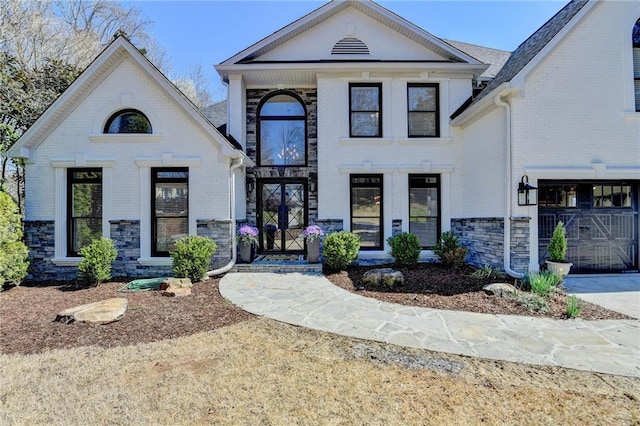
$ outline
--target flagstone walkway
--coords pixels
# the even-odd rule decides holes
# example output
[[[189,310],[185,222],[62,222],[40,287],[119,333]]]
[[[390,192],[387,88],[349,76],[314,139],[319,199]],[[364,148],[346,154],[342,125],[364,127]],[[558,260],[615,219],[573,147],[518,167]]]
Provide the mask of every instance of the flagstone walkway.
[[[640,377],[640,320],[558,320],[531,317],[484,314],[413,307],[387,303],[354,294],[335,286],[320,274],[228,273],[219,283],[222,296],[251,313],[288,323],[347,336],[442,352],[538,365],[549,365],[610,374]]]

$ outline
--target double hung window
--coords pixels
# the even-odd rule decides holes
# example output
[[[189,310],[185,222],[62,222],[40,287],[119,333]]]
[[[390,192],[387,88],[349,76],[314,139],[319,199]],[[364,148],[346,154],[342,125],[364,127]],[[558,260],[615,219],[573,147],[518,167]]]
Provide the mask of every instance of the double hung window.
[[[431,248],[435,246],[440,236],[440,177],[437,175],[409,175],[409,231],[417,236],[420,242],[421,248]]]
[[[102,170],[97,168],[76,169],[71,167],[67,172],[67,256],[78,256],[81,248],[102,236]]]
[[[152,206],[151,210],[152,218],[152,256],[167,257],[173,249],[177,240],[188,235],[189,231],[188,220],[188,168],[151,168],[152,188]]]
[[[349,88],[350,122],[350,137],[382,137],[382,84],[378,83],[350,83]]]
[[[408,137],[440,137],[439,112],[439,84],[425,83],[423,84],[408,84],[407,89],[408,111]]]
[[[361,249],[365,250],[370,249],[383,249],[383,175],[351,175],[350,179],[351,205],[351,232],[355,233],[361,237]]]

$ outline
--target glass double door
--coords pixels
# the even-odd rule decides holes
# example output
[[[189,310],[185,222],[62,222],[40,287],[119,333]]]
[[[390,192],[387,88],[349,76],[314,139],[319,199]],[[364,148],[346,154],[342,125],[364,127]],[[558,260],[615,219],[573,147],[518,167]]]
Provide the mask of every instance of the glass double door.
[[[258,180],[257,221],[260,233],[259,249],[261,253],[303,253],[305,246],[304,238],[302,233],[307,221],[307,186],[306,181],[286,180],[275,180],[266,179]]]

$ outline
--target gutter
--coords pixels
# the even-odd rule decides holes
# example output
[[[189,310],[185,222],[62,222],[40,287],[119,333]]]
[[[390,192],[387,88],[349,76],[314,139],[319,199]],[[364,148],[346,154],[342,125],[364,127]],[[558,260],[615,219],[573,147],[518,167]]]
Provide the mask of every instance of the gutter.
[[[232,161],[229,172],[230,204],[230,215],[231,223],[234,228],[233,232],[231,233],[232,239],[231,238],[232,248],[232,256],[230,261],[223,267],[213,270],[207,272],[205,276],[210,277],[220,275],[227,272],[235,265],[237,258],[237,252],[235,226],[236,217],[235,195],[236,189],[235,170],[245,165],[245,158],[241,157]]]
[[[511,105],[502,98],[509,95],[517,89],[508,89],[497,94],[494,98],[495,105],[505,108],[506,116],[506,138],[505,155],[506,159],[505,176],[505,185],[506,189],[505,194],[504,232],[503,240],[504,258],[503,267],[506,273],[515,278],[521,279],[525,275],[515,271],[510,267],[511,261],[510,251],[511,233],[512,199],[511,180],[512,182],[512,128]]]

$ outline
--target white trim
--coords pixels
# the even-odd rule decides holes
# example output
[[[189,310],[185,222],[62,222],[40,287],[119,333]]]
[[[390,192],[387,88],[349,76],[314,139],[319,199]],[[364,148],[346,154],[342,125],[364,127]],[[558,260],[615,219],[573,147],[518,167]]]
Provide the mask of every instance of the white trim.
[[[610,166],[605,163],[599,163],[595,162],[588,166],[564,167],[540,166],[529,166],[524,168],[524,173],[531,178],[538,179],[637,179],[640,174],[640,165],[636,166],[620,167]]]
[[[138,263],[143,266],[172,266],[172,257],[141,257],[137,259]]]
[[[339,143],[343,145],[364,146],[362,145],[372,146],[391,145],[395,142],[393,138],[376,137],[360,137],[354,138],[347,137],[339,139]]]
[[[152,134],[97,134],[89,135],[89,139],[94,142],[105,143],[126,143],[131,142],[136,143],[155,142],[159,142],[163,139],[163,135],[158,133]]]
[[[54,169],[54,256],[52,260],[56,265],[65,266],[76,266],[79,262],[78,257],[67,257],[67,170],[71,168],[102,168],[102,236],[110,239],[110,220],[112,213],[113,169],[117,162],[112,159],[86,158],[85,154],[77,154],[75,159],[50,159],[50,164]]]
[[[401,145],[424,146],[441,146],[448,145],[452,143],[453,139],[452,137],[435,137],[431,138],[421,137],[406,138],[398,138],[397,143]]]
[[[632,111],[627,111],[629,112],[624,112],[623,117],[626,120],[632,121],[635,120],[640,120],[640,112]]]
[[[134,159],[136,166],[141,167],[185,167],[196,168],[201,166],[203,159],[200,157],[174,157],[174,153],[163,153],[161,157],[138,158]]]

